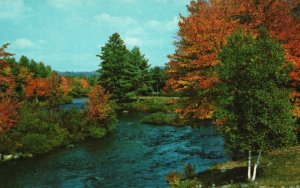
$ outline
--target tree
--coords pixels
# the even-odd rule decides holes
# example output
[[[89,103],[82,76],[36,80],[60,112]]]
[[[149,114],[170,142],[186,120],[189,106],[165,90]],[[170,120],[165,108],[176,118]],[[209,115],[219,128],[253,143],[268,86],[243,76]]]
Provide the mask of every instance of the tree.
[[[11,71],[11,66],[7,60],[6,59],[7,57],[12,56],[12,54],[5,51],[9,44],[4,44],[0,49],[0,133],[2,133],[10,130],[15,124],[18,118],[18,102],[13,96],[15,92],[15,80],[14,76]]]
[[[277,41],[271,39],[265,29],[260,29],[257,39],[254,37],[239,30],[228,37],[227,43],[222,50],[219,56],[220,63],[217,67],[217,73],[219,81],[214,88],[218,93],[217,104],[218,108],[215,114],[215,120],[219,125],[220,130],[224,133],[225,143],[230,149],[235,150],[248,151],[248,181],[255,181],[257,169],[262,153],[269,149],[286,146],[295,143],[296,138],[293,131],[294,121],[292,117],[292,106],[290,102],[290,91],[287,87],[291,70],[291,64],[284,58],[284,50]],[[258,157],[251,174],[252,166],[251,153],[257,153]]]
[[[41,99],[45,99],[50,96],[50,82],[49,78],[29,78],[27,81],[27,85],[25,91],[25,96],[29,99],[35,99],[36,103],[37,102]]]
[[[19,118],[18,109],[19,104],[18,101],[13,98],[9,97],[4,97],[0,98],[0,134],[8,131],[15,126],[15,124]]]
[[[61,76],[61,80],[60,87],[62,91],[65,96],[68,96],[70,91],[71,91],[71,86],[72,82],[71,79],[67,78],[63,76]]]
[[[145,55],[141,54],[140,50],[138,47],[134,47],[130,52],[129,50],[129,62],[131,63],[132,67],[132,77],[130,78],[132,83],[133,88],[132,86],[131,92],[135,93],[135,95],[148,95],[152,92],[151,85],[152,83],[149,71],[150,64],[149,66],[148,61],[145,57]]]
[[[188,7],[189,15],[186,17],[181,16],[179,23],[179,33],[178,31],[179,40],[175,43],[177,48],[175,54],[169,56],[168,71],[169,78],[167,82],[167,86],[180,94],[184,97],[182,107],[176,110],[188,119],[204,119],[210,117],[212,113],[216,108],[213,97],[211,99],[213,86],[218,80],[216,74],[217,56],[222,48],[226,43],[227,36],[238,27],[242,27],[255,33],[260,26],[266,27],[272,37],[276,38],[284,46],[285,56],[294,66],[294,71],[290,72],[291,78],[289,83],[291,87],[295,88],[299,85],[300,73],[300,35],[298,34],[300,29],[300,22],[298,12],[299,2],[292,0],[287,1],[281,0],[276,1],[272,0],[249,1],[247,0],[228,0],[224,1],[210,0],[193,0]],[[292,95],[300,97],[299,92],[294,91]]]
[[[101,50],[101,54],[97,55],[102,61],[100,65],[101,69],[99,70],[100,74],[99,81],[102,86],[108,91],[113,94],[113,98],[119,101],[123,101],[127,98],[126,95],[128,91],[132,88],[132,84],[129,79],[132,73],[130,70],[130,64],[128,61],[128,51],[123,41],[118,33],[114,33],[109,39],[109,40]]]
[[[152,68],[151,67],[150,72],[151,78],[153,82],[152,83],[152,90],[156,93],[160,93],[161,90],[165,87],[165,83],[167,80],[167,75],[165,71],[165,70],[157,66],[156,66]]]
[[[111,95],[104,90],[100,85],[97,85],[93,86],[88,94],[88,100],[86,109],[87,111],[87,115],[91,121],[97,124],[102,124],[105,126],[107,126],[111,124],[110,120],[114,120],[115,116],[115,112],[110,103],[110,99]]]

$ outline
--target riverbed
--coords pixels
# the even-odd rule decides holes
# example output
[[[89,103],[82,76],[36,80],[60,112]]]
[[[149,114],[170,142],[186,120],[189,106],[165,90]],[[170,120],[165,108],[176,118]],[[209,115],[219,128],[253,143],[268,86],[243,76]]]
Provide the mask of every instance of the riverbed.
[[[184,164],[190,163],[196,166],[197,172],[202,171],[210,167],[211,165],[227,161],[228,159],[223,152],[223,139],[217,132],[215,126],[209,123],[204,124],[199,128],[166,126],[145,124],[138,122],[146,115],[142,113],[131,112],[118,115],[118,121],[116,129],[106,137],[98,140],[89,140],[79,144],[76,144],[74,148],[62,148],[46,154],[32,158],[15,160],[0,164],[0,188],[27,187],[105,187],[168,187],[165,178],[166,174],[174,170],[182,171]]]

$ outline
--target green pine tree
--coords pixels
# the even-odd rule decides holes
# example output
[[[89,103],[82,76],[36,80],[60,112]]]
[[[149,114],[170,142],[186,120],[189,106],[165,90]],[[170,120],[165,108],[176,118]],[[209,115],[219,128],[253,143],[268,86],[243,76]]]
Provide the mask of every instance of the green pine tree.
[[[138,47],[134,47],[129,53],[129,61],[133,67],[133,75],[132,80],[133,84],[132,91],[134,93],[138,96],[141,95],[147,95],[151,94],[152,90],[151,86],[152,84],[152,82],[149,70],[150,64],[149,66],[148,61],[145,57],[145,55],[141,54],[140,50]]]
[[[123,41],[118,33],[114,33],[109,39],[109,40],[101,50],[101,54],[96,56],[101,59],[100,69],[99,72],[100,73],[99,82],[106,90],[113,94],[113,98],[118,101],[124,101],[128,99],[128,93],[132,87],[132,83],[130,79],[134,73],[132,72],[133,66],[129,63],[128,58],[128,51]]]

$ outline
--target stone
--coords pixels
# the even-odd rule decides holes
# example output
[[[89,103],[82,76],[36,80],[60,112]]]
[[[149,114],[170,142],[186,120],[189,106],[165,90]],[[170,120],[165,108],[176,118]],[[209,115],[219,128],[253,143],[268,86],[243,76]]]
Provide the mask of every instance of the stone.
[[[74,144],[70,144],[65,147],[67,148],[74,148],[75,147]]]
[[[13,159],[13,155],[11,154],[7,155],[3,155],[3,161],[7,161]]]
[[[22,157],[29,158],[34,156],[30,153],[26,153],[21,155],[24,156]]]
[[[17,153],[15,154],[14,154],[13,158],[16,159],[20,158],[21,157],[21,153]]]

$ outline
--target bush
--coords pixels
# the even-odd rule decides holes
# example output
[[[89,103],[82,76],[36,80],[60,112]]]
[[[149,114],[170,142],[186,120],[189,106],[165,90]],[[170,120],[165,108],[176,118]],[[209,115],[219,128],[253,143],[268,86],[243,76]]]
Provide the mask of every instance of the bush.
[[[97,127],[93,126],[89,128],[89,136],[93,138],[101,138],[106,135],[107,131],[106,129],[102,127]]]
[[[49,140],[46,135],[43,135],[35,133],[31,133],[24,136],[21,142],[22,142],[24,148],[24,152],[28,152],[34,154],[46,153],[47,152],[51,150],[52,148],[51,143],[50,145]]]
[[[174,186],[178,186],[180,182],[180,175],[177,171],[174,171],[170,172],[168,175],[167,173],[166,179],[169,185]]]
[[[82,140],[86,137],[87,131],[87,121],[85,117],[83,112],[76,109],[69,109],[71,110],[66,110],[61,112],[61,127],[65,129],[67,132],[67,143],[76,142]]]
[[[13,153],[15,152],[17,147],[16,142],[13,142],[7,135],[1,134],[0,135],[0,154],[6,154]]]

